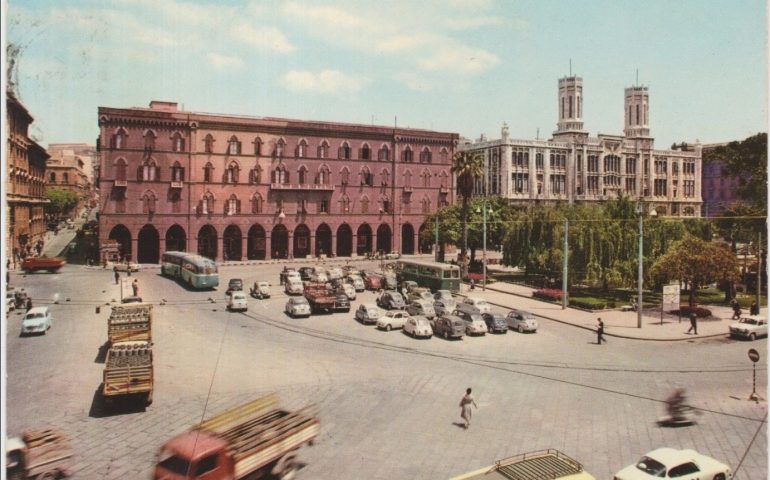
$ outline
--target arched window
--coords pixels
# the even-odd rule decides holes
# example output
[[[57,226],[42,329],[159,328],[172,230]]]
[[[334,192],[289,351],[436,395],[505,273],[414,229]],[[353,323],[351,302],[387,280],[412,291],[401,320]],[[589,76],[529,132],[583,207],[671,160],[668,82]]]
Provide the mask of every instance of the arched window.
[[[185,140],[183,136],[179,132],[175,132],[172,137],[172,150],[175,152],[183,152],[185,148]]]
[[[373,186],[374,178],[373,180],[373,175],[372,175],[367,167],[363,167],[360,172],[361,180],[360,184],[363,185],[369,186]]]
[[[431,173],[427,169],[423,171],[421,175],[422,179],[422,186],[425,187],[430,187],[431,179]]]
[[[214,208],[214,197],[211,192],[207,192],[199,203],[199,208],[198,206],[199,213],[204,214],[209,214],[213,212]]]
[[[252,202],[252,213],[255,214],[261,214],[263,211],[263,200],[262,196],[258,193],[255,193],[251,200]]]
[[[184,181],[184,169],[178,161],[174,163],[171,169],[171,180],[174,182],[180,182]]]
[[[181,198],[180,191],[175,189],[169,192],[169,199],[171,206],[172,213],[181,213]]]
[[[390,154],[389,149],[387,145],[383,144],[380,148],[378,152],[378,160],[381,161],[389,161],[390,158]]]
[[[117,160],[115,167],[115,180],[126,181],[127,177],[127,165],[124,159],[121,158]]]
[[[126,144],[127,134],[125,130],[121,127],[117,131],[111,138],[111,147],[114,149],[121,149],[126,148]]]
[[[431,212],[430,211],[430,199],[427,197],[423,197],[422,202],[422,213],[426,214]]]
[[[250,175],[249,180],[251,184],[260,184],[262,181],[262,168],[258,165],[257,165],[250,171]]]
[[[381,213],[390,213],[391,208],[391,204],[390,200],[388,196],[383,196],[381,200]]]
[[[385,169],[383,169],[380,174],[381,178],[381,186],[385,186],[389,185],[390,181],[390,176],[389,172]]]
[[[347,167],[345,167],[340,171],[341,183],[343,185],[347,185],[349,181],[349,175],[350,173]]]
[[[316,183],[322,185],[327,185],[331,183],[330,171],[328,166],[322,165],[319,170],[318,175],[316,179]]]
[[[344,213],[349,213],[350,211],[350,200],[348,196],[344,194],[340,201],[341,207],[341,211]]]
[[[321,158],[327,158],[328,156],[329,145],[327,141],[325,139],[318,147],[318,157]]]
[[[260,137],[256,137],[255,141],[254,142],[254,154],[258,156],[262,155],[263,143],[262,139]]]
[[[225,215],[235,215],[240,213],[240,201],[234,193],[228,199],[225,205]]]
[[[50,172],[49,175],[49,183],[54,184],[52,183],[56,183],[56,173],[54,172]]]
[[[405,162],[413,162],[413,154],[412,150],[410,146],[406,146],[402,153],[402,161]]]
[[[147,190],[142,197],[142,206],[144,214],[150,214],[155,213],[156,205],[156,198],[153,192]]]
[[[440,158],[442,163],[443,163],[448,159],[449,155],[448,149],[446,147],[442,147],[440,151]]]
[[[62,175],[62,183],[64,184],[68,184],[69,182],[69,177],[68,172],[64,172]]]
[[[289,184],[289,173],[282,164],[272,171],[272,176],[271,183],[276,184]]]
[[[429,148],[428,147],[424,147],[422,151],[420,153],[420,162],[423,163],[431,163],[432,161],[432,154]]]
[[[307,143],[305,139],[301,139],[297,146],[296,151],[296,156],[299,158],[303,158],[306,156],[307,148]]]
[[[214,169],[213,165],[209,162],[204,167],[204,182],[209,183],[213,182],[213,173]]]
[[[231,162],[228,166],[225,172],[223,180],[224,183],[237,184],[239,179],[239,165],[235,162]]]
[[[339,147],[338,154],[338,158],[343,159],[350,159],[351,157],[350,147],[347,141],[346,141],[342,143],[343,144]]]
[[[286,144],[283,138],[279,138],[277,142],[276,143],[275,152],[275,156],[281,158],[279,157],[283,157],[285,146]]]
[[[241,151],[241,143],[235,135],[230,137],[228,144],[228,149],[227,151],[228,155],[240,155]]]
[[[142,181],[156,181],[160,180],[160,170],[156,163],[153,159],[149,159],[137,168],[137,180]]]
[[[370,160],[371,158],[371,152],[370,148],[368,144],[364,143],[359,153],[359,159],[364,160]]]
[[[214,141],[215,141],[212,135],[208,133],[204,139],[204,149],[205,153],[213,153],[214,145]]]
[[[298,182],[300,185],[304,185],[308,183],[307,180],[307,168],[303,165],[299,167],[298,172]]]
[[[155,133],[151,130],[146,130],[144,137],[144,149],[150,151],[155,149],[156,137]]]
[[[367,196],[363,196],[360,201],[361,205],[361,213],[368,213],[369,207],[369,200]]]

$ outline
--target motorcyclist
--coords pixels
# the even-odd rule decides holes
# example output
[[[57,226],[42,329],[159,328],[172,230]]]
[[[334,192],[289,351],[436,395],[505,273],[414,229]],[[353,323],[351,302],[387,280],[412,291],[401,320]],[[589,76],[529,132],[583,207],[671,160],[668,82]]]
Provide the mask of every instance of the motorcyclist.
[[[685,389],[681,388],[677,388],[667,400],[667,412],[669,415],[670,422],[679,422],[686,421],[689,416],[688,414],[691,408],[686,403]]]

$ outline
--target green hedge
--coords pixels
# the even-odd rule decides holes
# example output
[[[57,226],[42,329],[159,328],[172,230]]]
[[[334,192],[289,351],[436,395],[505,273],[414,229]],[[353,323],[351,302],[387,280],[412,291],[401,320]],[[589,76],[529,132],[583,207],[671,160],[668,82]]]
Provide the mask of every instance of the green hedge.
[[[593,298],[571,298],[569,302],[570,306],[591,310],[600,310],[605,309],[607,304],[604,300]]]

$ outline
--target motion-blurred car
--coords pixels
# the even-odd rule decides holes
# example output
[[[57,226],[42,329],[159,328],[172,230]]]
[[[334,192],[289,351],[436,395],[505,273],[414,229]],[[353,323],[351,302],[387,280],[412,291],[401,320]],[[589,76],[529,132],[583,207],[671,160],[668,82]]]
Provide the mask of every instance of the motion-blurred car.
[[[391,272],[385,272],[384,277],[383,284],[383,288],[387,290],[396,290],[397,286],[397,281],[395,273]]]
[[[402,295],[406,298],[414,289],[419,288],[419,285],[414,281],[413,281],[406,280],[401,282],[401,287],[400,291]]]
[[[479,313],[487,313],[491,311],[491,307],[487,301],[483,299],[476,297],[466,297],[462,302],[462,304],[471,306],[476,308]]]
[[[378,328],[388,331],[394,329],[403,328],[404,324],[409,317],[409,314],[404,311],[389,311],[382,315],[378,318],[376,324]]]
[[[403,298],[400,293],[389,291],[384,292],[377,298],[376,302],[379,307],[389,310],[396,309],[405,309],[405,303]]]
[[[364,324],[375,324],[380,315],[380,310],[375,304],[366,303],[361,305],[356,309],[355,318],[356,320]]]
[[[26,257],[21,264],[21,269],[26,273],[30,273],[42,270],[46,270],[52,273],[56,272],[67,263],[62,259],[57,257],[50,258],[48,257]]]
[[[486,324],[489,332],[496,333],[494,332],[506,334],[508,330],[508,325],[506,319],[502,314],[494,313],[488,312],[490,313],[483,313],[482,317]]]
[[[311,308],[309,302],[303,297],[290,297],[285,306],[285,313],[292,317],[301,317],[299,316],[309,317],[311,314]]]
[[[432,324],[434,335],[441,336],[446,339],[453,338],[461,338],[465,335],[466,329],[466,325],[464,321],[455,315],[447,315],[442,317],[437,317]]]
[[[230,296],[228,300],[227,309],[231,311],[248,311],[248,302],[247,297],[245,293],[241,291],[233,291]]]
[[[424,300],[415,300],[409,304],[406,308],[407,312],[411,315],[416,315],[423,316],[427,318],[432,318],[436,316],[436,313],[434,309],[432,304],[428,301]]]
[[[407,334],[415,338],[419,337],[424,338],[430,338],[433,334],[432,328],[428,319],[422,316],[412,316],[403,324],[403,331]]]
[[[27,311],[22,321],[21,334],[24,335],[38,333],[45,334],[52,326],[52,319],[50,311],[48,307],[35,307]]]
[[[640,480],[662,478],[676,478],[682,480],[726,480],[732,478],[730,468],[721,462],[690,449],[678,450],[671,448],[659,448],[646,454],[636,464],[627,466],[614,475],[614,480]]]
[[[469,335],[485,335],[488,330],[485,322],[479,313],[472,313],[466,310],[456,310],[454,314],[466,323],[466,333]]]
[[[746,339],[755,340],[759,337],[768,337],[768,325],[767,320],[753,317],[744,317],[739,320],[739,322],[731,324],[729,327],[729,332],[731,337],[745,338]]]
[[[329,279],[327,274],[324,270],[320,269],[316,269],[310,278],[310,281],[317,283],[325,283],[329,282]]]
[[[299,272],[293,267],[284,266],[282,271],[280,272],[279,277],[279,282],[284,285],[286,281],[290,275],[295,275],[299,277]]]
[[[15,301],[14,292],[15,294],[13,287],[10,287],[6,292],[6,304],[5,309],[6,313],[7,313],[15,309]]]
[[[383,288],[383,277],[377,273],[371,272],[364,272],[363,277],[364,285],[367,290],[377,291]]]
[[[506,315],[506,321],[510,329],[516,330],[520,333],[529,332],[536,332],[538,327],[538,323],[533,314],[527,312],[513,309]]]

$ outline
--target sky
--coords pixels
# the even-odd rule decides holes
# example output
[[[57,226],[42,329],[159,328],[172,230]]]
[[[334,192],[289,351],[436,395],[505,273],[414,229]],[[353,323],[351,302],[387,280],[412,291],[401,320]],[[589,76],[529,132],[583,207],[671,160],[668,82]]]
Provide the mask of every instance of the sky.
[[[637,83],[650,86],[650,130],[658,148],[669,148],[674,141],[711,143],[738,140],[767,129],[768,85],[766,0],[430,0],[330,1],[270,0],[202,1],[164,0],[6,0],[5,41],[19,47],[11,77],[21,99],[35,119],[31,133],[39,143],[96,142],[98,107],[147,107],[151,100],[175,101],[188,111],[398,126],[454,132],[468,138],[499,138],[502,124],[507,122],[512,139],[550,138],[557,125],[557,80],[572,73],[584,78],[584,126],[590,133],[623,134],[623,89]]]

